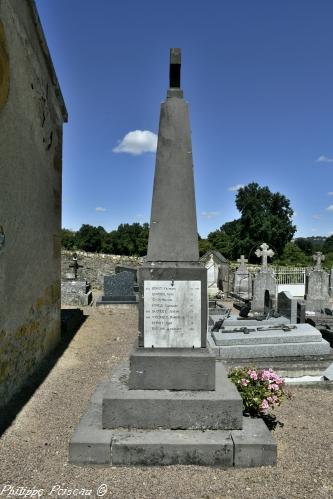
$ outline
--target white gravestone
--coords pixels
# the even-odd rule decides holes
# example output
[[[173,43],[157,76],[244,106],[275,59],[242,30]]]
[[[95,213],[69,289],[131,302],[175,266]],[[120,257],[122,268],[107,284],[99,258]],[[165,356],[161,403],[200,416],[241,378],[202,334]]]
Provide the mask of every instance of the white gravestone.
[[[144,347],[149,348],[153,347],[158,348],[201,348],[201,281],[167,281],[145,280],[144,285]]]

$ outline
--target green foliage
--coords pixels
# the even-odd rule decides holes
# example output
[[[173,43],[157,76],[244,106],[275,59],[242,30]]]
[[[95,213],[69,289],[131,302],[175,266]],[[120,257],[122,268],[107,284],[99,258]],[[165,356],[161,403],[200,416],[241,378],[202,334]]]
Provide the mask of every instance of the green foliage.
[[[61,229],[61,239],[62,247],[63,247],[68,250],[74,250],[78,249],[77,244],[76,232],[68,229]]]
[[[286,395],[285,388],[284,379],[280,377],[271,369],[258,369],[254,367],[244,367],[242,368],[235,368],[230,371],[229,377],[236,386],[242,398],[245,414],[255,417],[262,417],[271,424],[273,429],[276,425],[276,418],[273,412],[274,408],[280,405]],[[267,420],[267,415],[270,418]]]
[[[132,224],[123,224],[119,225],[117,230],[112,231],[109,235],[110,239],[110,244],[113,250],[112,253],[122,255],[130,255],[143,256],[147,253],[149,230],[149,224],[147,223],[141,225],[137,222]]]
[[[240,254],[244,254],[253,262],[257,262],[254,252],[263,242],[267,243],[274,251],[277,256],[281,255],[287,242],[291,241],[296,229],[291,220],[293,213],[289,200],[283,195],[279,193],[272,193],[268,187],[261,187],[256,183],[251,183],[239,190],[236,196],[236,205],[241,214],[240,218],[231,222],[226,223],[217,230],[208,235],[208,239],[214,248],[218,250],[225,256],[230,259],[237,259]]]
[[[202,239],[199,235],[199,253],[200,257],[212,249],[211,244],[207,239]]]
[[[324,254],[333,253],[333,235],[332,235],[328,237],[323,244],[322,251]]]
[[[281,265],[285,265],[304,266],[311,265],[312,258],[306,255],[299,247],[296,243],[292,242],[288,242],[285,246],[282,254],[280,258],[275,262]]]
[[[313,245],[310,238],[296,238],[294,242],[306,255],[311,256],[314,252]]]
[[[143,256],[147,253],[148,238],[149,232],[149,225],[146,223],[141,225],[137,222],[132,224],[120,224],[117,229],[108,233],[102,226],[96,227],[86,224],[82,225],[78,232],[71,231],[67,229],[62,229],[62,246],[69,250],[83,250],[89,252],[101,252],[111,254]]]
[[[101,226],[97,227],[92,226],[88,224],[81,225],[81,227],[76,236],[77,240],[78,249],[80,249],[89,252],[100,252],[102,248],[102,243],[106,233],[105,229]]]

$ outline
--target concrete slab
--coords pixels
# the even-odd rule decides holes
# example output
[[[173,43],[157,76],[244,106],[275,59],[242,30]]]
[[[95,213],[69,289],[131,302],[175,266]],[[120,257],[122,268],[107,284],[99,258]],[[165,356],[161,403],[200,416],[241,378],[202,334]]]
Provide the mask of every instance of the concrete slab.
[[[249,318],[247,319],[226,318],[223,324],[224,327],[234,326],[241,327],[252,326],[256,326],[260,327],[262,326],[271,325],[290,324],[290,320],[285,317],[277,317],[279,318],[274,318],[259,320]]]
[[[180,391],[158,390],[130,390],[128,386],[129,369],[127,364],[120,365],[108,386],[104,395],[103,402],[102,424],[103,428],[130,428],[153,429],[157,428],[174,429],[240,429],[242,425],[242,400],[236,388],[230,381],[222,363],[216,363],[216,391]]]
[[[294,330],[286,332],[281,330],[275,331],[266,331],[262,332],[258,331],[251,332],[247,334],[241,333],[232,333],[220,331],[218,332],[212,332],[212,337],[214,338],[216,346],[247,345],[276,344],[315,342],[322,342],[322,337],[319,331],[313,328],[313,331],[300,331]]]
[[[275,465],[277,460],[277,445],[267,427],[262,419],[256,419],[245,417],[243,423],[243,430],[233,431],[230,433],[234,443],[234,467],[249,467],[269,465]]]
[[[215,390],[215,356],[210,349],[205,348],[195,349],[173,349],[147,348],[139,347],[134,349],[130,357],[129,389],[154,390]]]
[[[262,331],[258,331],[256,326],[249,327],[249,329],[256,329],[248,334],[232,332],[228,333],[220,331],[208,334],[208,342],[211,346],[217,357],[224,359],[247,359],[260,358],[293,357],[318,356],[329,355],[331,351],[329,343],[323,339],[321,333],[315,328],[309,324],[297,324],[295,329],[288,331],[279,330]],[[234,327],[230,326],[228,330],[232,331]]]
[[[217,430],[201,432],[197,430],[179,430],[175,431],[169,430],[141,431],[137,430],[121,436],[114,439],[112,445],[112,465],[142,465],[147,466],[160,465],[174,465],[176,464],[191,465],[222,466],[227,467],[233,466],[234,445],[229,431]]]
[[[294,343],[247,345],[219,346],[216,347],[216,352],[217,356],[223,359],[243,359],[264,358],[285,357],[287,356],[296,357],[330,355],[330,346],[324,339],[320,342]]]

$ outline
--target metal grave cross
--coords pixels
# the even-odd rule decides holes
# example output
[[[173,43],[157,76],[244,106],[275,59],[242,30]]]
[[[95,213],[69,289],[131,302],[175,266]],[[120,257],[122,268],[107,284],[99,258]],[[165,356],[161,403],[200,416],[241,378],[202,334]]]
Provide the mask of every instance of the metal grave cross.
[[[269,249],[269,246],[265,243],[264,243],[260,245],[261,250],[259,249],[256,250],[255,253],[258,258],[262,257],[262,269],[267,269],[268,265],[267,258],[268,257],[272,258],[274,255],[274,253],[272,249]]]
[[[169,87],[172,88],[180,88],[180,84],[181,64],[181,49],[179,48],[171,48],[170,51],[170,64],[169,83]]]
[[[320,270],[322,269],[321,262],[323,262],[325,259],[325,255],[322,254],[322,252],[316,252],[313,256],[313,260],[316,262],[315,267],[316,270]]]
[[[70,264],[69,267],[74,269],[74,272],[75,280],[77,279],[77,275],[78,269],[83,267],[83,265],[79,265],[78,262],[77,255],[78,254],[74,253],[72,258],[73,262],[73,264]]]

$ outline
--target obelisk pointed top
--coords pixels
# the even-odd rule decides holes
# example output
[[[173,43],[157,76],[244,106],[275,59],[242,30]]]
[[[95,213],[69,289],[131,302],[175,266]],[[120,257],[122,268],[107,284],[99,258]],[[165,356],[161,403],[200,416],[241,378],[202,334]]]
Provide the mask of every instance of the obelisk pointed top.
[[[169,80],[169,87],[167,95],[168,98],[173,97],[178,97],[183,98],[183,93],[181,89],[181,48],[170,48],[170,57]]]

